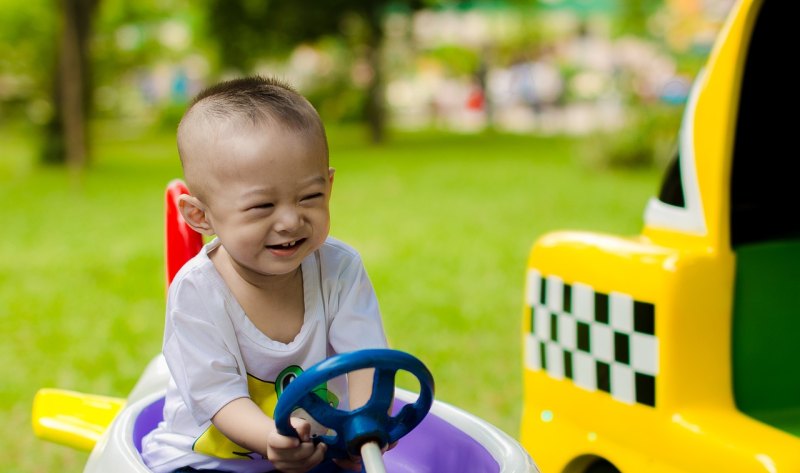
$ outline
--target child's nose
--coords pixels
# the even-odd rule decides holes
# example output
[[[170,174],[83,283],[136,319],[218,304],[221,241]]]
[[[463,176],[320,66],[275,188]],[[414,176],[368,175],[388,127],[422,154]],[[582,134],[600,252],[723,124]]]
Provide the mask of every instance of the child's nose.
[[[279,211],[275,227],[277,231],[281,232],[294,231],[300,224],[301,219],[299,211],[292,206],[287,206]]]

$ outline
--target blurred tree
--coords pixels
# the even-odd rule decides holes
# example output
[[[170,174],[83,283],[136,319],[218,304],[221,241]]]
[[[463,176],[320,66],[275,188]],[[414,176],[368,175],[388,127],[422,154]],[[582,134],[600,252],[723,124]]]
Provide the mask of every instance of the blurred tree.
[[[51,116],[52,110],[49,101],[49,89],[45,90],[41,84],[52,83],[52,70],[48,66],[55,55],[56,43],[53,39],[57,15],[53,10],[52,0],[1,0],[0,5],[0,122],[5,123],[8,119],[23,118],[37,125],[41,125]]]
[[[425,0],[332,0],[321,3],[314,0],[296,0],[291,2],[248,0],[210,0],[209,23],[209,32],[217,38],[223,65],[246,71],[253,66],[253,61],[263,54],[289,51],[299,43],[319,40],[327,36],[345,36],[350,43],[357,46],[356,54],[360,54],[371,69],[367,84],[363,118],[369,126],[372,142],[380,142],[384,140],[386,122],[384,100],[384,80],[381,59],[381,48],[384,37],[383,15],[388,7],[400,7],[414,11],[425,6]]]
[[[45,163],[64,164],[76,169],[84,168],[88,163],[88,135],[87,118],[91,100],[91,86],[90,61],[88,49],[93,15],[96,10],[99,0],[59,0],[61,18],[60,32],[57,36],[58,43],[55,76],[53,105],[55,111],[45,128],[45,142],[42,159]]]
[[[624,33],[644,38],[651,37],[652,33],[651,29],[648,24],[650,19],[657,10],[663,6],[663,0],[623,0],[618,11],[616,16],[619,30]]]

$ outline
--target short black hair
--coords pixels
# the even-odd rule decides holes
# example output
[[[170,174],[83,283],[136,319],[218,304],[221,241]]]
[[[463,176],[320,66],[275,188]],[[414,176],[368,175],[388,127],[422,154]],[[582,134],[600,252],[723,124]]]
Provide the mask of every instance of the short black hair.
[[[280,80],[256,75],[223,81],[203,90],[192,99],[178,127],[177,136],[178,153],[187,183],[193,194],[203,197],[203,182],[193,179],[189,171],[187,150],[183,144],[189,129],[202,123],[212,127],[233,123],[235,127],[249,124],[255,127],[278,127],[290,133],[307,133],[320,140],[324,150],[325,165],[328,165],[328,145],[324,126],[320,117],[313,105],[290,85]]]
[[[310,102],[289,84],[277,78],[255,75],[220,82],[203,90],[194,97],[186,111],[193,109],[196,105],[201,104],[204,112],[217,117],[237,117],[248,118],[254,125],[266,119],[272,118],[293,131],[299,131],[317,127],[325,134],[320,117]]]

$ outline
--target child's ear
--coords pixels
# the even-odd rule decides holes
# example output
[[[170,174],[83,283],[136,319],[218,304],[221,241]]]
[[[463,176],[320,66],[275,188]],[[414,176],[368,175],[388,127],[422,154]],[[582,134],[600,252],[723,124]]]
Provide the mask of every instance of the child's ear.
[[[336,168],[330,167],[329,168],[329,180],[331,185],[332,185],[334,181],[335,169]]]
[[[189,226],[198,233],[209,236],[215,233],[211,224],[206,215],[206,206],[197,198],[184,193],[179,198],[178,205],[182,216]]]

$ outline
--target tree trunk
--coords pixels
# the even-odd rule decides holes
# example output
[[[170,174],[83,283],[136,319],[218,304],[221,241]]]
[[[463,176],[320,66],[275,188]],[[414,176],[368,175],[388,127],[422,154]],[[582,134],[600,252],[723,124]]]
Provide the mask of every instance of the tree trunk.
[[[84,169],[88,163],[88,145],[87,118],[90,100],[88,39],[91,31],[91,20],[98,0],[60,0],[62,24],[58,42],[58,52],[54,96],[55,115],[46,128],[45,146],[43,160],[48,163],[65,163],[73,169]]]
[[[373,73],[367,88],[367,94],[365,114],[369,127],[371,142],[376,143],[381,143],[385,140],[386,121],[384,71],[382,57],[383,31],[382,20],[382,12],[379,7],[373,6],[365,13],[370,39],[367,46],[367,58]]]

